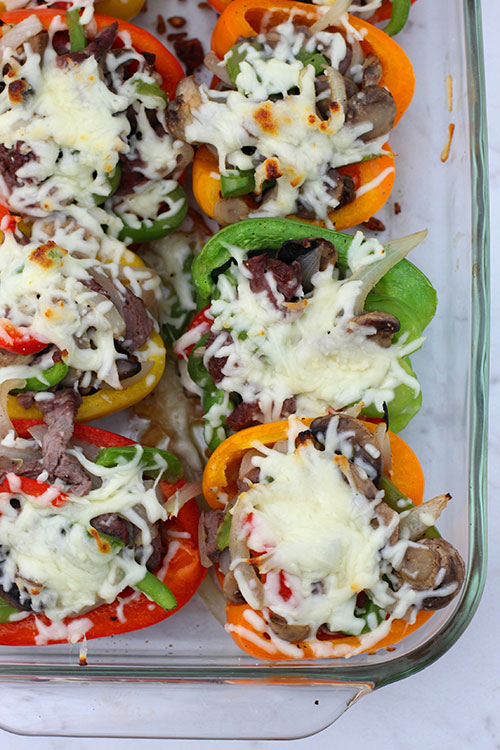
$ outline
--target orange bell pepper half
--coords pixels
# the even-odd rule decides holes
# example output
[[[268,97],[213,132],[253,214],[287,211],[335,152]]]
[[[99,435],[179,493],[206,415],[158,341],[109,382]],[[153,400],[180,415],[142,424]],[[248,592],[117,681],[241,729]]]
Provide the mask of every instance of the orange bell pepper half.
[[[284,660],[310,658],[330,658],[339,655],[339,650],[352,651],[360,646],[360,639],[355,636],[340,636],[331,640],[316,640],[290,644],[282,651],[279,641],[272,641],[265,637],[265,632],[263,615],[246,604],[235,604],[228,602],[226,606],[227,629],[235,642],[241,649],[253,657],[271,660]],[[234,434],[222,443],[210,457],[203,476],[203,491],[208,504],[215,509],[223,508],[225,499],[235,496],[239,464],[244,454],[253,447],[255,441],[268,445],[288,438],[288,421],[280,421],[250,428]],[[389,432],[393,466],[390,478],[402,493],[416,504],[422,504],[424,489],[424,475],[417,457],[408,445],[396,434]],[[375,644],[360,652],[369,652],[392,646],[416,630],[432,616],[433,612],[419,610],[414,623],[410,624],[402,620],[395,620],[391,625],[389,633]],[[377,424],[363,422],[372,433]],[[313,419],[301,419],[304,424],[309,425]],[[321,644],[319,657],[317,643]],[[224,578],[218,573],[219,579]],[[295,646],[297,653],[293,654]]]
[[[264,30],[273,27],[289,18],[292,11],[298,22],[310,26],[321,17],[322,7],[286,0],[233,0],[224,11],[217,23],[212,36],[212,49],[220,59],[241,38],[254,36]],[[369,189],[351,203],[330,213],[330,218],[338,231],[368,220],[387,202],[396,176],[394,158],[386,144],[389,153],[373,159],[339,168],[340,174],[348,174],[353,178],[356,190],[371,185]],[[364,34],[361,46],[365,54],[374,54],[379,58],[383,71],[380,84],[390,90],[396,105],[395,125],[409,106],[413,95],[415,80],[412,66],[406,54],[396,42],[379,29],[351,15],[349,20],[353,27]],[[203,211],[213,218],[215,205],[221,197],[218,161],[205,146],[197,150],[193,166],[193,191],[196,199]],[[250,198],[245,197],[252,209],[258,206]]]

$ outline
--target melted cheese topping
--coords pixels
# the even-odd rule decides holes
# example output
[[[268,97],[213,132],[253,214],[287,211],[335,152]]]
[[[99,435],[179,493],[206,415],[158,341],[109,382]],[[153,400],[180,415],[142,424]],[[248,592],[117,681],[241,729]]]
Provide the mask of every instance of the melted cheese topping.
[[[403,554],[409,542],[401,541],[390,547],[388,542],[397,521],[388,526],[381,524],[376,529],[371,524],[376,503],[384,497],[381,491],[372,503],[347,483],[339,467],[339,454],[345,445],[345,435],[337,433],[338,419],[334,417],[329,424],[325,440],[325,451],[318,451],[310,441],[285,453],[260,445],[254,446],[265,455],[253,457],[252,464],[260,469],[260,481],[238,497],[232,512],[247,518],[242,533],[245,543],[257,558],[259,573],[265,574],[264,591],[264,605],[287,620],[288,624],[311,625],[313,638],[319,626],[326,623],[331,631],[359,635],[367,622],[355,614],[357,594],[363,591],[368,592],[375,603],[382,607],[394,604],[400,594],[392,592],[382,576],[388,571],[387,562]],[[253,593],[239,583],[246,600],[252,605]],[[371,630],[378,626],[377,618],[373,615],[372,622],[367,618]]]
[[[184,145],[171,137],[166,128],[164,99],[148,92],[147,86],[157,86],[155,76],[145,68],[143,56],[132,49],[114,50],[106,55],[104,61],[110,83],[104,79],[103,72],[95,57],[58,67],[56,53],[51,43],[53,35],[58,29],[60,19],[56,18],[49,29],[50,40],[42,58],[28,44],[24,44],[25,62],[18,63],[10,49],[4,55],[3,64],[9,62],[10,70],[4,76],[5,87],[0,94],[0,141],[8,150],[18,146],[21,154],[32,154],[16,171],[16,185],[0,176],[0,190],[14,211],[34,216],[46,216],[56,211],[63,211],[87,226],[86,213],[77,211],[79,206],[94,213],[96,201],[105,199],[111,193],[111,183],[121,156],[140,166],[144,181],[132,189],[131,198],[149,188],[151,182],[160,184],[176,170],[177,160]],[[154,203],[149,193],[142,208],[146,217],[154,217],[159,202]],[[120,69],[129,62],[140,67],[131,79],[123,81]],[[27,95],[9,96],[9,86],[24,81]],[[146,115],[146,108],[152,110],[164,132],[158,135]],[[138,126],[133,134],[126,113],[131,108]],[[110,230],[118,235],[122,225],[117,221]],[[169,179],[169,193],[179,183]],[[128,34],[120,35],[125,44],[131,44]],[[112,216],[99,224],[113,224]],[[114,211],[112,202],[107,209]]]
[[[142,451],[139,445],[134,459],[111,468],[99,466],[87,459],[78,447],[69,451],[92,476],[100,479],[103,484],[82,498],[69,494],[67,504],[59,508],[48,505],[40,505],[38,498],[31,498],[20,491],[15,493],[21,502],[20,511],[13,509],[9,502],[11,494],[0,493],[0,546],[2,559],[0,577],[0,583],[7,592],[14,583],[30,602],[34,611],[42,612],[54,621],[76,614],[103,602],[111,603],[123,589],[139,582],[146,574],[146,562],[151,554],[151,528],[154,523],[167,520],[167,513],[156,492],[157,479],[153,486],[146,485],[139,467]],[[142,551],[136,561],[137,550],[106,544],[100,545],[89,531],[91,519],[105,513],[118,513],[139,528]],[[164,460],[158,457],[158,468],[165,468]]]
[[[200,85],[201,106],[192,112],[192,120],[186,128],[186,139],[192,143],[209,143],[217,149],[220,173],[227,174],[233,167],[241,170],[256,169],[257,189],[270,174],[277,179],[275,190],[251,216],[284,216],[297,212],[298,201],[318,218],[328,222],[328,214],[339,201],[326,190],[333,186],[327,170],[360,161],[365,157],[382,154],[387,134],[365,143],[360,139],[363,134],[371,129],[371,123],[362,123],[356,126],[344,125],[343,103],[338,102],[338,112],[325,121],[316,114],[317,97],[315,86],[316,75],[312,65],[305,66],[295,57],[301,48],[312,53],[321,42],[322,53],[336,70],[346,53],[346,42],[340,33],[320,32],[307,39],[288,21],[275,28],[281,37],[277,45],[270,50],[264,36],[256,37],[261,50],[248,43],[238,44],[238,56],[245,53],[236,81],[237,91],[216,92]],[[243,153],[243,147],[253,147],[256,151],[251,155]],[[269,96],[280,92],[283,98],[271,102]],[[235,52],[229,51],[225,58],[226,63]],[[297,89],[298,93],[286,93]]]
[[[112,302],[103,295],[88,288],[84,283],[92,281],[92,271],[97,271],[116,280],[118,290],[121,286],[120,279],[129,281],[131,290],[139,296],[146,291],[141,288],[141,279],[146,279],[151,291],[157,291],[160,280],[149,269],[110,263],[105,264],[96,259],[74,255],[52,243],[41,245],[35,243],[19,244],[10,232],[6,232],[1,246],[2,264],[0,275],[0,316],[15,326],[27,327],[32,335],[57,346],[68,366],[85,373],[96,373],[98,380],[117,388],[121,387],[116,372],[116,361],[124,356],[115,350],[114,340],[125,341],[125,322]],[[15,365],[0,368],[0,382],[15,378],[39,377],[53,363],[42,358],[37,364]]]
[[[228,247],[238,264],[231,266],[231,276],[223,274],[218,277],[216,299],[211,303],[210,312],[214,319],[212,331],[221,333],[204,353],[205,366],[211,357],[228,357],[222,371],[224,378],[217,386],[228,392],[236,392],[246,403],[257,401],[266,421],[279,420],[284,400],[296,396],[297,415],[312,416],[361,401],[382,411],[383,403],[392,401],[397,386],[404,384],[419,393],[419,382],[402,367],[400,360],[421,346],[423,338],[407,344],[404,336],[386,349],[368,337],[376,332],[374,328],[362,326],[349,331],[349,324],[354,315],[361,286],[360,280],[340,279],[337,270],[329,266],[312,277],[313,292],[305,296],[306,306],[300,310],[290,310],[283,306],[284,298],[276,289],[274,277],[266,275],[278,304],[273,304],[265,291],[257,293],[251,291],[249,273],[243,264],[241,249]],[[371,240],[364,246],[360,232],[350,253],[351,270],[383,257],[383,247],[375,240]],[[208,423],[216,425],[218,415],[207,414]]]

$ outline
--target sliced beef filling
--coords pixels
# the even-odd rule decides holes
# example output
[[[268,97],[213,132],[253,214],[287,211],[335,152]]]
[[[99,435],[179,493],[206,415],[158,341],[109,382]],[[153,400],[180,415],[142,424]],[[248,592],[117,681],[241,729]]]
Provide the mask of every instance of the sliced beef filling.
[[[269,282],[268,273],[273,277],[277,292],[283,295],[286,302],[290,302],[297,295],[301,285],[301,269],[299,263],[293,260],[291,265],[270,257],[265,253],[254,256],[243,262],[244,266],[251,272],[252,276],[249,283],[251,291],[255,293],[265,291],[271,303],[279,310],[279,306],[274,291]]]

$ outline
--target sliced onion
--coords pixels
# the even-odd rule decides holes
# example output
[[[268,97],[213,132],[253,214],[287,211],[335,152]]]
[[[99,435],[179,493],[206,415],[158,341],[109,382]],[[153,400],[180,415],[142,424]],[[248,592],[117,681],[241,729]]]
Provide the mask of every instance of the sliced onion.
[[[169,515],[177,516],[182,507],[190,500],[196,497],[202,493],[202,487],[201,482],[187,482],[170,497],[164,505]]]
[[[244,455],[241,461],[239,469],[238,478],[240,480],[244,479],[255,467],[253,463],[253,458],[256,456],[263,456],[258,450],[254,449],[249,449]]]
[[[248,561],[250,557],[250,553],[247,545],[243,539],[244,534],[243,529],[246,519],[246,511],[243,507],[239,507],[237,502],[234,508],[229,541],[229,547],[231,555],[232,567],[234,574],[241,592],[244,598],[253,609],[261,609],[264,605],[264,588],[254,568]]]
[[[0,384],[0,439],[3,439],[10,431],[14,429],[11,421],[8,415],[7,400],[8,395],[11,390],[23,388],[26,384],[26,380],[17,378],[13,378],[5,381]]]
[[[37,35],[43,28],[41,21],[35,14],[31,14],[26,18],[15,25],[0,38],[0,57],[3,57],[4,52],[8,49],[16,50],[21,45],[32,37]]]
[[[336,102],[339,106],[339,110],[334,113],[330,107],[330,113],[328,121],[329,130],[333,129],[334,132],[338,132],[344,124],[345,118],[345,109],[347,101],[346,91],[344,78],[340,72],[329,65],[325,70],[325,74],[327,78],[330,90],[330,102]]]
[[[221,65],[221,62],[214,52],[210,51],[205,55],[204,62],[205,66],[212,72],[222,81],[233,89],[236,88],[228,73],[224,64]]]
[[[120,380],[122,388],[126,388],[143,379],[149,372],[153,365],[153,361],[149,360],[141,365],[141,370],[134,375],[126,379]]]
[[[326,28],[331,25],[336,25],[342,15],[346,13],[351,3],[351,0],[334,0],[334,1],[325,14],[314,23],[310,28],[311,33],[314,34]]]
[[[392,461],[390,441],[386,426],[383,422],[377,425],[377,426],[372,436],[375,444],[380,451],[382,458],[382,469],[383,473],[389,475],[392,468]]]
[[[355,38],[351,43],[352,55],[350,66],[350,70],[356,66],[362,66],[364,62],[365,58],[360,42]]]
[[[361,267],[349,277],[349,281],[362,281],[362,287],[357,297],[354,312],[356,316],[363,312],[367,295],[384,275],[413,249],[424,240],[428,233],[426,229],[392,241],[384,245],[384,257],[379,261],[367,264]]]

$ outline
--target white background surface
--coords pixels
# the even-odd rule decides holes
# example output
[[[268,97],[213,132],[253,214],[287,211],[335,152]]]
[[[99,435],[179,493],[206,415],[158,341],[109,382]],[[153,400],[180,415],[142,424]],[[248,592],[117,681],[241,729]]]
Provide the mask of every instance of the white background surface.
[[[483,27],[485,47],[490,156],[491,212],[492,345],[489,454],[490,458],[489,571],[488,580],[481,604],[470,626],[455,646],[436,663],[413,677],[382,689],[364,698],[350,709],[332,727],[313,737],[293,742],[296,750],[318,750],[324,748],[369,748],[373,750],[426,750],[473,747],[477,750],[500,748],[500,651],[499,644],[500,612],[500,546],[498,539],[500,532],[500,424],[497,416],[500,411],[500,329],[495,322],[500,317],[500,261],[497,250],[500,227],[500,97],[498,82],[500,60],[498,0],[483,0]],[[249,742],[133,740],[115,740],[20,737],[0,731],[0,750],[112,750],[195,749],[211,750],[222,746],[224,750],[255,748],[279,749],[289,742]],[[286,723],[287,707],[284,702],[282,715],[275,718]]]

